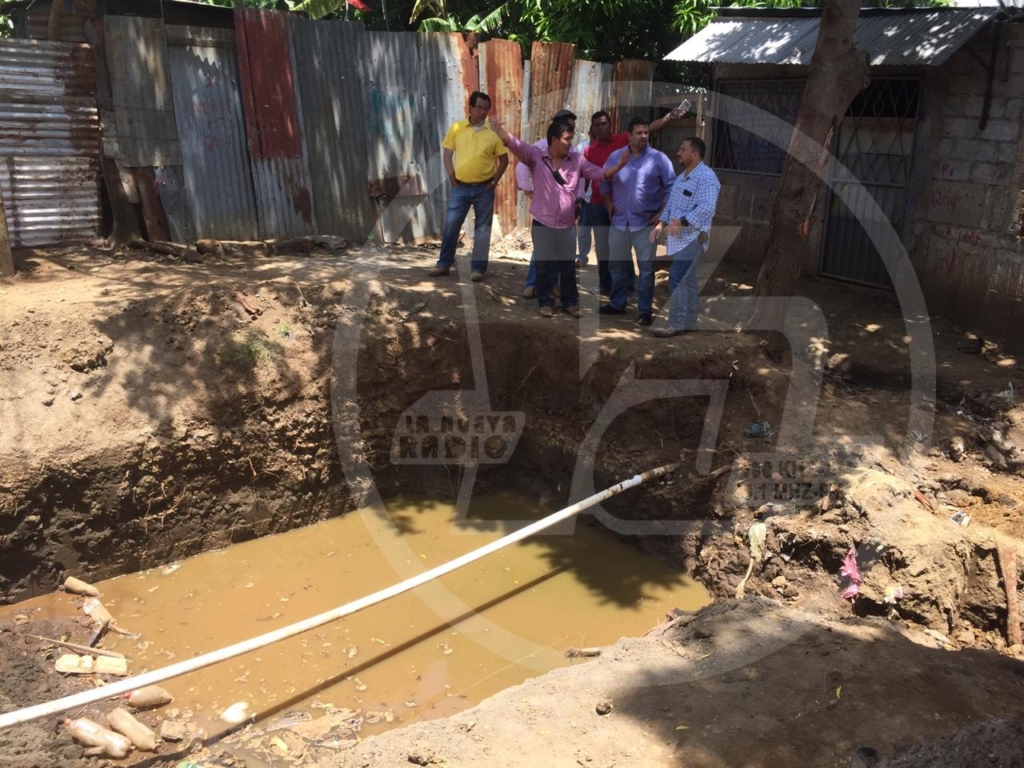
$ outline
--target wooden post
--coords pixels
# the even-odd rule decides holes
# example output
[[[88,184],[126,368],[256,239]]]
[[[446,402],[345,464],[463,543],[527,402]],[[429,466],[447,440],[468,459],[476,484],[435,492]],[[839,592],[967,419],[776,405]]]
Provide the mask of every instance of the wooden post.
[[[0,191],[0,276],[13,276],[15,272],[12,252],[10,242],[5,209],[3,200],[2,191]]]

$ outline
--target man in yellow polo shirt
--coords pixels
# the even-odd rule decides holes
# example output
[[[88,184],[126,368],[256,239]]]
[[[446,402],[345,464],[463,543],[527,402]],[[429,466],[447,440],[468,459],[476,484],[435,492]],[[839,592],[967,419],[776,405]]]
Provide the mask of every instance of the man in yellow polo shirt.
[[[448,275],[453,264],[460,231],[470,208],[474,209],[475,221],[471,266],[473,282],[483,280],[487,267],[493,214],[495,190],[508,165],[508,152],[498,136],[486,123],[491,106],[490,96],[481,92],[474,92],[469,98],[469,118],[453,124],[442,142],[444,167],[452,186],[438,263],[428,272],[432,276]]]

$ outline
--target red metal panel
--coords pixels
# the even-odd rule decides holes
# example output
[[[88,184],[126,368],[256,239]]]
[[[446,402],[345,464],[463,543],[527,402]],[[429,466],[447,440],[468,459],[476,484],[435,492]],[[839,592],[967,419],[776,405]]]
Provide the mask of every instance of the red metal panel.
[[[480,82],[479,65],[477,57],[478,48],[471,49],[461,33],[451,33],[450,37],[459,53],[462,67],[463,83],[467,105],[469,95],[473,92],[478,90]]]
[[[568,90],[575,60],[575,45],[567,43],[550,43],[534,42],[531,50],[529,135],[526,139],[532,142],[545,136],[547,128],[556,112],[567,107]]]
[[[519,44],[508,40],[492,39],[482,45],[480,49],[484,58],[483,67],[486,78],[485,90],[492,97],[492,115],[498,115],[513,133],[521,121],[521,103],[523,91],[523,68]],[[517,196],[511,162],[510,167],[498,187],[495,199],[495,209],[502,231],[506,233],[514,229],[517,222]]]
[[[284,12],[235,9],[235,22],[241,92],[251,155],[255,159],[290,157],[301,157],[301,139],[290,54],[289,37]]]

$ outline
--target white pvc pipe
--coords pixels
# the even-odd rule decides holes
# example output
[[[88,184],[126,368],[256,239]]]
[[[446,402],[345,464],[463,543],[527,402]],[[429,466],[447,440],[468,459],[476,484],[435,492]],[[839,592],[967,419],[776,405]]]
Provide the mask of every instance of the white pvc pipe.
[[[156,684],[235,657],[316,628],[418,587],[553,526],[623,491],[672,472],[679,465],[670,463],[635,476],[486,545],[418,575],[347,604],[296,623],[232,645],[156,670],[122,680],[105,686],[0,715],[0,730],[5,728],[92,704],[150,685]]]

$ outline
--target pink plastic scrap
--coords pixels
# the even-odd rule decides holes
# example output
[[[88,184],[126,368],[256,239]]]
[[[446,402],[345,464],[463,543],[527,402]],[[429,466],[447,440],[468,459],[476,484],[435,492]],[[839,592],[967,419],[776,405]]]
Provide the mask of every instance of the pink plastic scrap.
[[[859,587],[862,581],[858,568],[856,560],[856,551],[852,546],[844,559],[840,574],[842,576],[851,579],[849,584],[840,595],[844,599],[854,599],[859,593]]]

